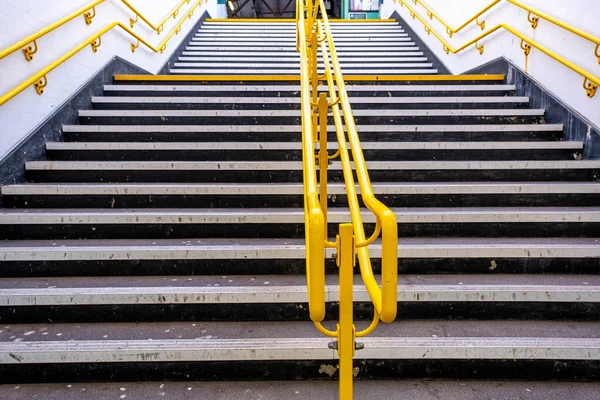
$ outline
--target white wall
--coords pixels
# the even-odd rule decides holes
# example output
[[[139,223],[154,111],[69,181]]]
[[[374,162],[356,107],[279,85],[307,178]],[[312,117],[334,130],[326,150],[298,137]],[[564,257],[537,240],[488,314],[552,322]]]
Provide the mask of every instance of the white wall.
[[[153,52],[141,45],[133,55],[130,49],[131,37],[119,28],[114,29],[103,36],[98,52],[94,54],[89,46],[84,49],[48,75],[48,84],[42,97],[38,95],[33,87],[28,88],[0,108],[0,159],[56,108],[112,58],[117,55],[152,73],[157,73],[205,11],[216,14],[216,0],[211,0],[195,10],[192,19],[185,22],[180,33],[172,38],[163,54]],[[129,26],[129,17],[134,14],[118,0],[109,0],[96,7],[96,15],[91,25],[86,25],[83,16],[77,18],[38,40],[39,49],[32,62],[27,62],[20,50],[0,60],[0,95],[5,93],[112,22],[120,21]],[[88,4],[92,0],[0,0],[0,50],[12,44]],[[131,4],[156,25],[175,7],[179,4],[181,0],[130,0]],[[157,34],[140,19],[133,30],[156,47],[170,32],[195,2],[183,6],[177,19],[170,18],[161,34]]]
[[[432,35],[427,35],[420,21],[411,18],[407,8],[394,3],[390,0],[385,0],[385,6],[381,16],[386,18],[396,10],[454,74],[459,74],[502,56],[506,57],[523,70],[527,70],[537,81],[596,125],[600,127],[600,88],[593,100],[587,97],[583,88],[583,77],[537,50],[532,49],[526,66],[524,53],[520,48],[520,40],[506,31],[497,32],[484,40],[485,49],[483,56],[472,46],[461,53],[446,55],[439,41]],[[594,54],[595,45],[552,24],[541,19],[537,29],[533,30],[527,19],[528,13],[507,2],[502,2],[482,16],[486,21],[486,30],[500,23],[506,23],[516,29],[595,75],[600,77],[600,66]],[[528,5],[578,28],[600,37],[600,6],[598,0],[522,0]],[[442,17],[451,25],[456,28],[491,2],[491,0],[429,0],[425,3]],[[445,33],[445,29],[441,23],[429,20],[423,7],[415,5],[409,1],[410,6],[422,16],[456,48],[469,41],[483,32],[475,23],[450,39]]]

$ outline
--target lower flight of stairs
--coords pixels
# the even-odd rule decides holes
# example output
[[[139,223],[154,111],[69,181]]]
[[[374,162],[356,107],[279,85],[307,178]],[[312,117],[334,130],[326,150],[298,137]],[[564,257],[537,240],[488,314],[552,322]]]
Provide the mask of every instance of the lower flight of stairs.
[[[79,111],[79,125],[63,126],[64,142],[47,144],[47,160],[26,163],[27,183],[3,187],[0,219],[0,375],[2,382],[42,382],[172,380],[253,380],[337,378],[336,354],[308,319],[305,274],[298,86],[292,83],[194,84],[185,81],[105,85],[104,96],[92,98],[93,109]],[[399,310],[397,322],[381,326],[368,338],[360,339],[366,348],[356,352],[356,376],[360,379],[402,379],[413,378],[594,380],[600,372],[600,207],[599,162],[582,160],[583,142],[560,142],[564,126],[544,123],[545,110],[530,109],[529,99],[515,96],[515,87],[494,79],[476,82],[466,76],[463,81],[348,85],[376,196],[397,213],[399,233]],[[338,160],[331,164],[329,197],[331,233],[350,218]],[[327,327],[334,328],[338,293],[333,251],[327,251]],[[357,275],[355,291],[357,326],[365,328],[373,314],[367,295]],[[371,251],[377,271],[380,247],[376,242]],[[368,231],[375,226],[372,215],[363,213]],[[329,127],[331,150],[336,149],[333,127]]]

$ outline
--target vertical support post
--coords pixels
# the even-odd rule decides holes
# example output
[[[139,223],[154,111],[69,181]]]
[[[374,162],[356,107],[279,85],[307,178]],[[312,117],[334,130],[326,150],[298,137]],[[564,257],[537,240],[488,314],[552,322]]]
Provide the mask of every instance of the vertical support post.
[[[327,129],[328,107],[327,97],[325,93],[321,93],[319,96],[318,108],[319,112],[319,167],[320,177],[319,181],[320,185],[320,194],[319,192],[321,206],[324,216],[324,236],[327,241],[328,235],[328,223],[327,219],[328,199],[328,190],[327,186],[328,182],[328,168],[329,158],[327,146]]]
[[[339,387],[340,399],[345,400],[352,399],[353,393],[353,359],[356,347],[355,340],[355,327],[353,323],[353,268],[355,265],[355,244],[352,224],[348,223],[339,225],[339,234],[337,263],[340,269],[339,274],[339,287],[340,293],[338,335],[338,354],[340,362],[339,377]]]

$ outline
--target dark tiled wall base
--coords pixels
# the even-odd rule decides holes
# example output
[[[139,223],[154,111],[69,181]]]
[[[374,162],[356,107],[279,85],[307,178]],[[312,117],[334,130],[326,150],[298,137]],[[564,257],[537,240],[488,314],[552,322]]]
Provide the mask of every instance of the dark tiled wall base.
[[[558,98],[538,82],[508,60],[502,57],[467,72],[464,74],[483,74],[502,73],[506,74],[506,84],[515,84],[517,88],[516,92],[517,96],[530,96],[530,107],[546,109],[546,122],[550,124],[555,123],[565,124],[563,139],[567,141],[582,141],[586,144],[583,159],[600,159],[600,128],[594,125],[567,104]],[[581,97],[585,95],[581,89]]]
[[[25,162],[35,160],[43,160],[46,156],[45,143],[49,141],[63,141],[62,128],[63,124],[78,124],[78,109],[91,109],[91,97],[102,95],[103,91],[103,85],[113,83],[113,75],[118,74],[148,74],[150,73],[119,57],[115,57],[104,66],[77,91],[26,136],[22,141],[0,160],[0,185],[20,183],[25,182],[25,171],[24,166]]]

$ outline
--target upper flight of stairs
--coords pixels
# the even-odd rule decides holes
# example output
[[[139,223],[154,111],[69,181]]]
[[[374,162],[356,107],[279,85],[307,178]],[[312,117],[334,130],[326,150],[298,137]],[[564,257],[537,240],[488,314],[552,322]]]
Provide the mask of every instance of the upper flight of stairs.
[[[47,142],[47,159],[26,163],[26,183],[3,187],[0,228],[0,379],[4,382],[61,382],[118,380],[268,380],[336,377],[336,354],[308,319],[305,275],[299,86],[297,82],[169,82],[160,80],[106,84],[103,95],[92,99],[92,110],[79,110],[79,124],[62,126],[64,142]],[[583,143],[562,141],[564,126],[545,123],[545,109],[531,109],[529,98],[516,96],[516,87],[494,78],[466,78],[414,82],[350,82],[348,89],[376,197],[395,210],[399,226],[399,310],[397,322],[379,327],[356,355],[357,378],[597,379],[600,369],[600,161],[582,160]],[[293,25],[282,23],[206,23],[198,33],[208,47],[186,55],[204,63],[209,55],[228,65],[227,73],[297,74],[294,39],[268,38],[273,49],[251,48],[237,32],[293,31]],[[408,40],[395,23],[333,24],[345,72],[353,71],[351,57],[372,57],[371,51],[390,44],[389,34]],[[349,218],[339,161],[334,159],[329,176],[330,234]],[[333,251],[327,250],[327,327],[335,327],[338,292]],[[355,294],[358,329],[365,327],[373,316],[368,297],[357,275]],[[245,54],[262,60],[280,55],[293,59],[290,67],[250,67]],[[175,65],[172,73],[220,74],[216,66]],[[364,40],[355,52],[342,48],[343,38],[361,30]],[[388,62],[368,68],[399,74]],[[381,248],[375,242],[371,250],[376,271]],[[384,57],[402,57],[405,52],[386,48]],[[375,226],[371,213],[364,212],[368,232]],[[333,127],[329,127],[330,150],[337,148]]]
[[[179,60],[172,65],[170,74],[231,75],[299,75],[299,54],[296,50],[296,28],[294,22],[284,22],[267,24],[260,22],[253,23],[205,22],[189,43]],[[337,52],[345,75],[395,75],[400,74],[415,75],[436,74],[437,71],[419,48],[397,22],[375,22],[353,23],[331,22]]]

